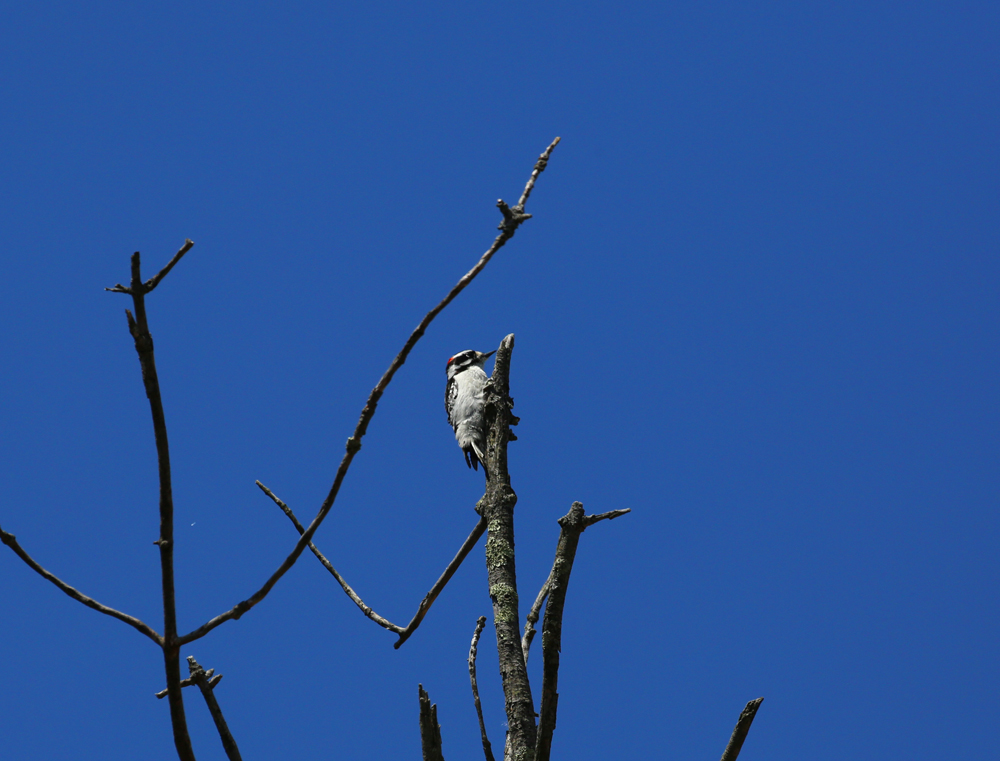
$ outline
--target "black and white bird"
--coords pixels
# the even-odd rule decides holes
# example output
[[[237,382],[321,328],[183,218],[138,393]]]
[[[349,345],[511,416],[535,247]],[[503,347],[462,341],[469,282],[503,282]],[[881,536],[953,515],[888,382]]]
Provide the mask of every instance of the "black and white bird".
[[[484,415],[484,388],[488,378],[482,365],[494,352],[484,353],[473,350],[466,350],[453,355],[447,362],[447,379],[445,405],[449,423],[453,426],[456,439],[465,456],[467,466],[478,471],[478,465],[481,461],[485,472],[486,429]]]

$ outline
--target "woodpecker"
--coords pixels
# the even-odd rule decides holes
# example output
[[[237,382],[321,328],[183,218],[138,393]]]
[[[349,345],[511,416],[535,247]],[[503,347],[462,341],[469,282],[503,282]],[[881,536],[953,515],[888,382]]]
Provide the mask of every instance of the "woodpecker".
[[[478,465],[481,461],[487,476],[485,461],[486,435],[484,413],[484,388],[488,378],[482,365],[494,352],[484,353],[473,350],[465,350],[449,358],[446,369],[447,377],[445,404],[448,420],[455,432],[456,439],[465,456],[468,467],[478,471]]]

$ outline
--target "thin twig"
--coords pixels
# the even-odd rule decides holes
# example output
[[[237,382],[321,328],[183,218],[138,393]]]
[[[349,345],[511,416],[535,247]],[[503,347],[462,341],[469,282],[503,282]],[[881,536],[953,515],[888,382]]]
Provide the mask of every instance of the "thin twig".
[[[612,520],[623,515],[631,512],[630,508],[609,511],[605,513],[587,516],[584,519],[584,529],[602,520]]]
[[[480,519],[455,556],[421,602],[416,613],[409,623],[401,633],[400,637],[394,645],[395,650],[399,648],[413,633],[419,626],[424,617],[440,593],[485,532],[487,527],[487,522],[484,518]]]
[[[471,685],[480,728],[484,753],[487,761],[495,761],[490,742],[487,735],[478,687],[476,669],[477,650],[478,642],[486,623],[486,616],[481,616],[478,620],[471,643],[468,661]]]
[[[212,689],[220,682],[224,675],[220,674],[213,676],[214,672],[214,669],[209,669],[206,673],[206,678],[208,678],[208,684]],[[182,688],[190,686],[195,684],[193,677],[189,677],[179,682]],[[166,688],[154,694],[157,699],[161,699],[167,696],[168,692]]]
[[[513,235],[523,218],[508,224],[505,217],[505,224],[501,224],[501,232],[477,264],[461,278],[444,299],[423,318],[370,394],[353,434],[347,441],[345,454],[341,462],[330,490],[315,517],[284,561],[259,590],[250,597],[180,638],[180,643],[185,644],[198,639],[226,621],[237,619],[261,601],[297,560],[333,506],[341,485],[354,457],[361,447],[361,441],[376,410],[378,402],[397,371],[404,363],[410,352],[433,320],[482,270],[493,256]],[[526,193],[530,193],[538,174],[545,168],[540,166],[540,158],[526,186]],[[558,137],[543,154],[547,163],[548,156],[558,142]]]
[[[534,187],[536,181],[538,177],[545,168],[553,150],[557,146],[561,139],[557,136],[547,149],[543,153],[537,162],[522,194],[517,204],[517,208],[523,209]]]
[[[310,541],[308,547],[328,571],[333,575],[344,591],[363,613],[367,617],[382,627],[400,635],[404,632],[404,628],[394,624],[378,614],[364,602],[336,570],[314,543]],[[268,488],[258,480],[254,483],[273,500],[292,522],[299,534],[304,533],[305,529],[298,520],[293,511]]]
[[[132,335],[142,370],[142,377],[152,416],[157,455],[159,482],[160,535],[155,544],[159,546],[161,565],[161,581],[164,615],[163,653],[174,740],[181,761],[195,761],[187,728],[180,682],[180,644],[177,637],[175,587],[173,565],[173,511],[172,488],[167,431],[153,348],[153,340],[148,327],[144,298],[158,284],[194,244],[188,238],[181,248],[161,271],[144,283],[141,278],[140,253],[136,251],[131,258],[131,278],[129,287],[125,288],[119,284],[107,290],[127,293],[132,296],[136,316],[126,309],[129,330]]]
[[[423,761],[444,761],[442,750],[442,741],[440,731],[440,725],[437,718],[437,706],[431,704],[428,693],[424,690],[422,684],[418,686],[419,706],[419,723],[421,736],[422,756]]]
[[[206,672],[198,663],[193,656],[187,656],[192,681],[198,685],[214,721],[226,754],[229,761],[242,761],[241,754],[225,720],[224,716],[214,693],[214,684],[210,684],[210,678],[211,672]]]
[[[186,239],[185,243],[163,269],[154,276],[145,282],[144,286],[146,293],[151,292],[168,273],[193,246],[195,244],[190,239]]]
[[[45,569],[32,558],[17,542],[15,535],[4,531],[0,527],[0,541],[12,549],[27,565],[44,578],[51,582],[68,596],[99,612],[125,622],[149,638],[159,646],[163,645],[162,636],[142,621],[134,617],[104,605],[80,592]]]
[[[544,583],[527,617],[522,640],[522,648],[525,664],[527,664],[531,644],[536,632],[534,626],[539,619],[542,606],[549,593],[551,578],[551,573]]]
[[[556,724],[558,697],[558,675],[561,645],[561,631],[563,611],[571,572],[580,536],[586,528],[604,519],[612,519],[631,511],[629,509],[617,510],[597,515],[585,516],[582,503],[574,502],[566,515],[558,521],[561,528],[553,565],[548,581],[549,595],[544,617],[542,638],[543,652],[543,682],[537,734],[535,761],[549,761],[553,734]]]
[[[720,761],[736,761],[758,709],[763,700],[763,696],[747,703],[740,716]]]
[[[534,707],[523,652],[519,628],[518,599],[515,563],[513,514],[517,496],[511,487],[507,463],[507,448],[510,437],[510,426],[517,421],[510,411],[514,403],[509,394],[509,377],[514,338],[513,333],[504,338],[497,352],[492,378],[486,383],[487,469],[490,476],[486,484],[486,491],[476,509],[487,522],[488,534],[485,553],[490,597],[492,601],[499,662],[509,730],[508,737],[510,752],[517,761],[531,761],[536,747],[536,731]]]

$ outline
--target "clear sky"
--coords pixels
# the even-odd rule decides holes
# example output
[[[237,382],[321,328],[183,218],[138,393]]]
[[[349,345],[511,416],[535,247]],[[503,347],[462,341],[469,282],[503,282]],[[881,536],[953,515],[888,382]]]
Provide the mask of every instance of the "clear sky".
[[[743,704],[765,697],[741,759],[975,759],[995,757],[1000,673],[1000,470],[1000,251],[1000,4],[865,1],[828,3],[196,3],[6,3],[0,28],[0,274],[5,286],[0,305],[0,524],[43,564],[88,594],[161,627],[153,428],[124,314],[129,299],[102,289],[128,278],[128,255],[139,249],[149,276],[189,237],[196,246],[147,301],[173,454],[179,627],[188,631],[252,593],[294,545],[295,530],[253,483],[260,478],[308,521],[324,497],[367,394],[424,313],[472,266],[496,234],[498,197],[515,202],[538,154],[557,134],[563,139],[529,203],[530,221],[431,327],[389,389],[317,543],[372,607],[403,624],[475,523],[483,476],[467,470],[442,410],[446,359],[459,350],[490,350],[515,332],[511,385],[521,423],[510,453],[523,614],[551,565],[560,517],[576,499],[593,513],[629,506],[632,515],[588,529],[580,544],[564,620],[556,758],[718,758]],[[304,556],[262,605],[183,651],[226,675],[216,692],[245,758],[418,758],[417,683],[437,702],[447,759],[482,758],[465,661],[477,617],[491,612],[480,545],[405,646],[361,616],[312,556]],[[174,759],[159,651],[131,628],[71,601],[0,546],[0,731],[8,759]],[[490,738],[502,748],[504,715],[491,623],[480,647],[480,684]],[[198,758],[223,757],[201,697],[185,694]],[[540,637],[529,669],[540,694]]]

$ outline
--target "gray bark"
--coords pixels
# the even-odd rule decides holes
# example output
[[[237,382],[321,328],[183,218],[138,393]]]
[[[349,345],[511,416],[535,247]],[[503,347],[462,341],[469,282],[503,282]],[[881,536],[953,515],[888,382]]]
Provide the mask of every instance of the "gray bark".
[[[509,427],[519,422],[512,413],[513,401],[509,394],[509,370],[514,338],[512,333],[502,341],[497,352],[493,375],[486,388],[487,468],[490,475],[484,496],[477,505],[477,511],[487,522],[486,562],[488,574],[489,593],[493,606],[500,671],[505,698],[505,708],[508,719],[508,738],[514,761],[534,761],[536,734],[534,707],[521,644],[515,561],[513,513],[517,498],[511,486],[507,463],[507,444],[513,437]]]

